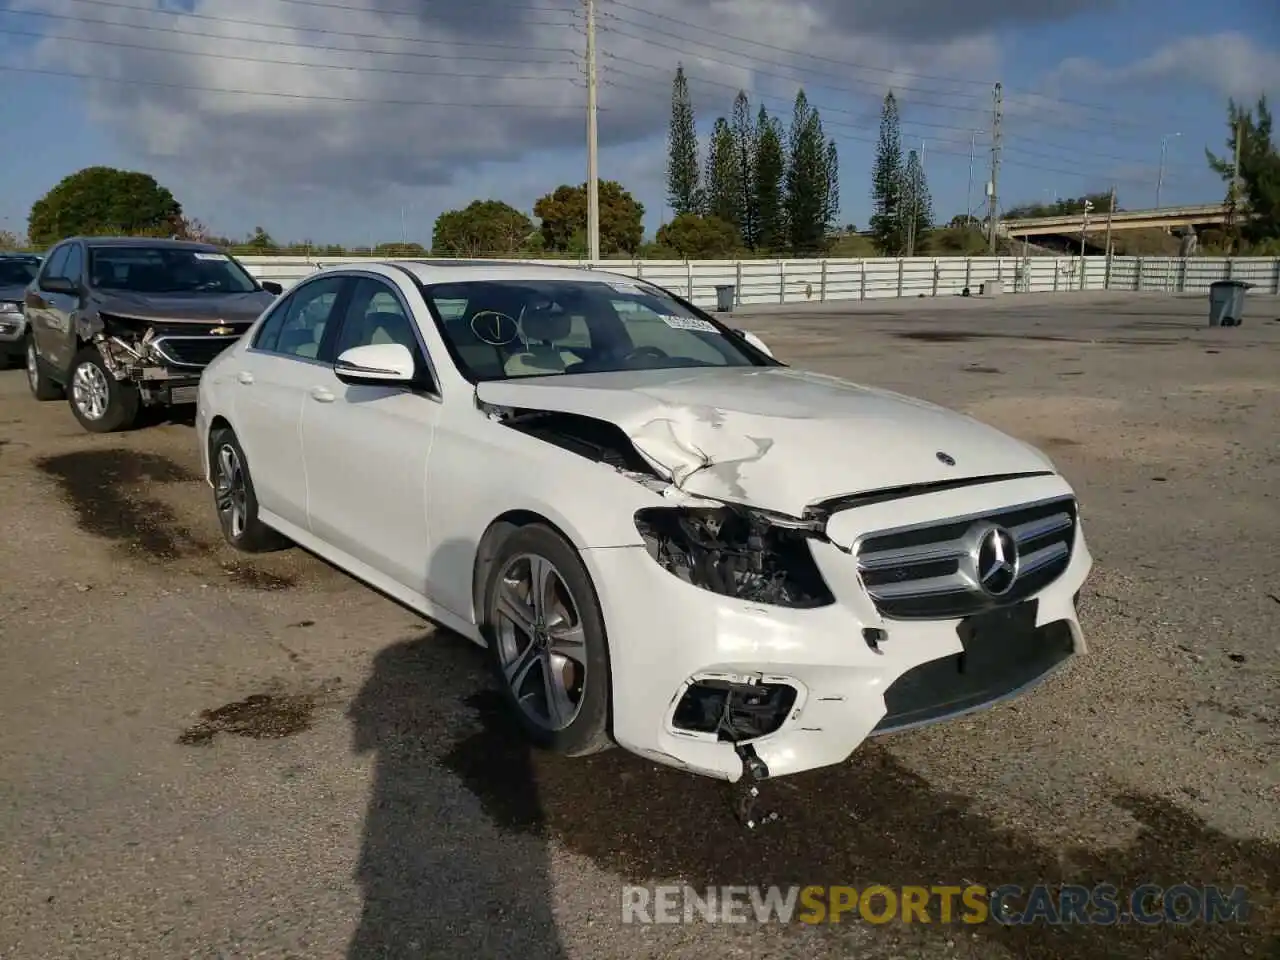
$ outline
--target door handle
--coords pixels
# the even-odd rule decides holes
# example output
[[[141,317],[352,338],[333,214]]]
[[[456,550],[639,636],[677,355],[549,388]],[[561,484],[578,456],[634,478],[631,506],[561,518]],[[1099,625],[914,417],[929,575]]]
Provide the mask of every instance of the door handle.
[[[336,398],[334,394],[328,390],[322,387],[313,387],[310,391],[310,396],[318,402],[327,403],[333,402]]]
[[[242,371],[237,374],[237,379],[240,384],[249,385],[254,382],[254,378],[251,372],[246,371]]]

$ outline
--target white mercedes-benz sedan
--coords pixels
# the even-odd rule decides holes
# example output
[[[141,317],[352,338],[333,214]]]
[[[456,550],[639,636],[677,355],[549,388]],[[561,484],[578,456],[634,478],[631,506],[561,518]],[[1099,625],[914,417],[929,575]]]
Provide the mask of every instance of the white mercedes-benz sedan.
[[[204,371],[198,394],[197,430],[206,473],[226,540],[246,552],[298,544],[414,610],[484,646],[512,708],[536,745],[578,756],[616,744],[652,760],[729,781],[782,775],[841,762],[867,737],[953,717],[1019,694],[1086,649],[1075,607],[1091,565],[1072,489],[1043,453],[971,418],[916,399],[788,367],[759,341],[648,282],[605,272],[501,262],[416,261],[349,264],[319,270],[290,289]]]

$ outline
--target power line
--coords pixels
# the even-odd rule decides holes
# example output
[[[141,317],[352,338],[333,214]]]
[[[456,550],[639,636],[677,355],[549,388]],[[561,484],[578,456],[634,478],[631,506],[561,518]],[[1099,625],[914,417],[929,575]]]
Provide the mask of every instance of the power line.
[[[341,70],[359,73],[373,73],[438,78],[500,79],[533,81],[542,80],[567,80],[577,83],[577,78],[540,75],[505,75],[495,78],[492,72],[478,73],[449,73],[380,67],[316,63],[304,61],[293,61],[156,46],[106,39],[44,34],[32,31],[20,31],[0,28],[0,35],[23,36],[68,42],[100,45],[187,57],[199,57],[218,60],[326,70]],[[504,57],[466,57],[460,59],[494,62],[510,62]],[[547,65],[576,64],[566,61],[543,61]]]
[[[372,39],[432,46],[492,48],[539,52],[576,53],[572,47],[535,46],[530,44],[427,39],[399,35],[352,32],[234,18],[228,18],[169,10],[151,10],[113,0],[73,0],[76,2],[227,24],[363,39]],[[181,29],[38,11],[3,9],[0,14],[37,17],[89,24],[119,27],[130,30],[143,30],[212,39],[359,53],[382,53],[399,56],[439,56],[411,51],[393,51],[315,44]]]
[[[508,109],[528,111],[532,106],[528,103],[490,103],[435,101],[419,99],[407,100],[330,96],[314,94],[294,94],[282,92],[202,86],[176,82],[106,76],[101,74],[82,73],[0,64],[0,71],[131,85],[139,85],[220,94],[263,97],[302,101],[373,104],[387,106],[428,107],[468,109]],[[577,113],[581,108],[576,104],[542,104],[537,107],[543,110],[571,110]]]

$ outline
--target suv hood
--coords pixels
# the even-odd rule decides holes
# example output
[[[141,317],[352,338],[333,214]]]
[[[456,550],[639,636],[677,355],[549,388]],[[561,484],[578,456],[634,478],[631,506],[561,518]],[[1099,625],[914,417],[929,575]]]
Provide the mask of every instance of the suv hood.
[[[960,413],[899,394],[784,366],[569,375],[478,383],[476,393],[479,401],[492,405],[584,415],[617,424],[656,471],[685,493],[800,516],[807,506],[833,498],[904,486],[1011,474],[1054,471],[1053,464],[1035,448]],[[954,466],[944,462],[939,453],[952,457]]]
[[[0,285],[0,301],[11,302],[23,302],[25,299],[26,286],[12,286]]]
[[[246,326],[258,317],[276,298],[268,291],[228,294],[209,293],[199,294],[151,294],[99,290],[92,293],[92,300],[101,312],[141,320],[161,323],[184,322],[203,324],[218,324],[223,322],[240,327]]]

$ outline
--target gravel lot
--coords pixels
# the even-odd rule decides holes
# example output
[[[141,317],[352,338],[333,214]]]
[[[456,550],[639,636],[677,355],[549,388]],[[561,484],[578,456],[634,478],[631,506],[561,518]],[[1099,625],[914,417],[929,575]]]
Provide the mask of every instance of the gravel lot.
[[[510,736],[476,651],[299,550],[245,561],[221,545],[188,424],[161,422],[124,436],[85,435],[62,403],[36,404],[19,370],[0,373],[0,471],[4,524],[0,575],[0,956],[17,958],[410,957],[896,957],[1280,957],[1280,536],[1280,299],[1252,295],[1244,327],[1208,330],[1204,298],[1082,294],[878,303],[740,314],[787,361],[959,407],[1046,449],[1077,487],[1097,566],[1082,608],[1092,653],[1026,698],[951,724],[895,735],[864,747],[846,764],[773,784],[782,819],[750,838],[731,820],[724,786],[655,767],[617,751],[570,763],[532,754]],[[676,880],[705,884],[1155,883],[1244,884],[1258,908],[1250,926],[1021,928],[891,924],[622,926],[620,886]]]

